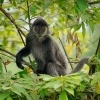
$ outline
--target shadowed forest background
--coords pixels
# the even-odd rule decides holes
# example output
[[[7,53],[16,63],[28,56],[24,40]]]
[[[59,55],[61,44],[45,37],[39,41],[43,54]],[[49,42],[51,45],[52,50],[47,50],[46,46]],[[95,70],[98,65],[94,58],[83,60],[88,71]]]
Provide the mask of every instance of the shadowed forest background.
[[[0,0],[0,100],[100,100],[100,0]],[[39,16],[40,16],[48,22],[51,34],[54,39],[58,43],[65,53],[68,60],[69,65],[68,66],[71,71],[83,57],[89,57],[88,63],[84,65],[84,67],[81,72],[76,73],[64,76],[54,77],[47,75],[43,75],[37,76],[34,74],[34,70],[36,67],[36,63],[33,57],[30,56],[25,58],[23,62],[25,69],[21,70],[16,66],[15,59],[16,54],[20,49],[24,47],[25,43],[25,38],[31,27],[32,22]]]

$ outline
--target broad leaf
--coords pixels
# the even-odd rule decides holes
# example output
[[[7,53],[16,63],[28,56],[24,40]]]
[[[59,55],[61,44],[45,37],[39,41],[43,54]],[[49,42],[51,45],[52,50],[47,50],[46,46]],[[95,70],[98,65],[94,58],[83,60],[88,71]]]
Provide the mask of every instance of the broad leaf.
[[[0,4],[2,4],[4,1],[5,0],[0,0]]]
[[[61,94],[59,96],[59,100],[68,100],[68,99],[67,95],[65,91],[61,92]]]
[[[91,19],[88,24],[89,24],[90,30],[91,28],[92,34],[94,31],[94,23]]]
[[[35,12],[35,8],[33,4],[29,9],[29,11],[30,15],[34,15]]]
[[[9,96],[8,95],[7,100],[14,100]]]
[[[4,93],[0,94],[0,100],[3,100],[9,96],[9,93]]]
[[[85,1],[87,0],[78,0],[76,1],[77,5],[81,11],[82,12],[84,12],[88,6],[87,2]]]
[[[66,87],[65,90],[69,93],[73,95],[74,95],[74,91],[73,88],[69,87]]]

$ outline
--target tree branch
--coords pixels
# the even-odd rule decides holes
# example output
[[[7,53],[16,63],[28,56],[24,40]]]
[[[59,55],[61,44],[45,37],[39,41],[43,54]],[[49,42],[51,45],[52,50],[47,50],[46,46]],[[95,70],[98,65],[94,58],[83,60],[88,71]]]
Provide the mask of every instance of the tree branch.
[[[65,50],[64,46],[60,38],[59,39],[64,51],[69,63],[73,71],[73,67],[71,63],[70,62],[68,55]]]
[[[3,53],[0,53],[2,55],[12,59],[12,60],[16,60],[11,57]]]
[[[8,13],[1,7],[0,8],[1,12],[11,21],[16,28],[19,33],[20,31],[19,35],[20,33],[23,34],[24,37],[25,35],[23,32],[18,26],[15,21],[13,17]]]
[[[100,47],[100,36],[99,38],[98,44],[95,54],[96,56],[98,52]]]
[[[27,7],[28,19],[29,26],[31,29],[30,22],[31,20],[30,19],[29,8],[30,7],[29,4],[28,0],[26,1],[27,3]]]

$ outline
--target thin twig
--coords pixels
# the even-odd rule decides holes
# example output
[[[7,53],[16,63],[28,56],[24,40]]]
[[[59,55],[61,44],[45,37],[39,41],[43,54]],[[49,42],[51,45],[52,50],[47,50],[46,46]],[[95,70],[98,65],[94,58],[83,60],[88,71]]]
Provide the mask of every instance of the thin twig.
[[[25,43],[24,40],[20,31],[18,29],[18,32],[22,41],[25,47]]]
[[[29,9],[29,6],[30,8],[28,0],[26,1],[27,3],[27,7],[28,19],[29,26],[31,29],[30,20],[31,22],[30,18]]]
[[[23,19],[17,19],[20,20],[26,23],[26,24],[30,24],[28,22]]]
[[[100,47],[100,36],[99,38],[98,44],[95,54],[96,56],[98,52]]]
[[[64,51],[69,63],[73,71],[73,67],[72,64],[71,64],[67,53],[62,42],[60,38],[59,39]]]
[[[15,55],[8,51],[4,49],[0,48],[0,50],[5,52],[10,55],[14,57],[17,57]]]
[[[2,55],[12,59],[14,60],[16,60],[11,57],[5,54],[1,53],[0,54]]]
[[[29,32],[30,31],[26,28],[20,25],[20,27],[21,27],[27,31]]]
[[[27,10],[22,7],[17,7],[23,9],[27,14]]]
[[[28,19],[29,27],[31,30],[31,21],[30,17],[29,8],[30,7],[29,4],[28,0],[26,1],[27,7]],[[30,56],[28,57],[31,64],[32,64],[32,60],[31,60]]]

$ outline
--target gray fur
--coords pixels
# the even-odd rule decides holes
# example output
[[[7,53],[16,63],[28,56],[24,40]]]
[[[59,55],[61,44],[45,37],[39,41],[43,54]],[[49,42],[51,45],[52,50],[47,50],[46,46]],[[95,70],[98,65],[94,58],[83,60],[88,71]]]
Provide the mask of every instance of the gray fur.
[[[41,18],[37,18],[33,24],[29,33],[26,38],[26,44],[24,48],[23,48],[17,53],[16,58],[16,63],[18,67],[22,69],[24,68],[21,63],[23,57],[29,55],[31,53],[35,59],[37,63],[37,67],[36,74],[48,74],[53,76],[57,76],[64,75],[68,74],[68,67],[66,57],[64,53],[63,53],[58,45],[51,36],[49,36],[50,33],[47,22]],[[79,71],[80,71],[83,66],[85,62],[87,62],[88,59],[84,59],[86,60],[81,60],[79,64],[77,66],[71,73],[73,73]],[[44,33],[36,33],[36,30],[34,33],[34,26],[38,26],[40,29],[41,31],[41,27],[44,26],[46,27],[46,29]]]

